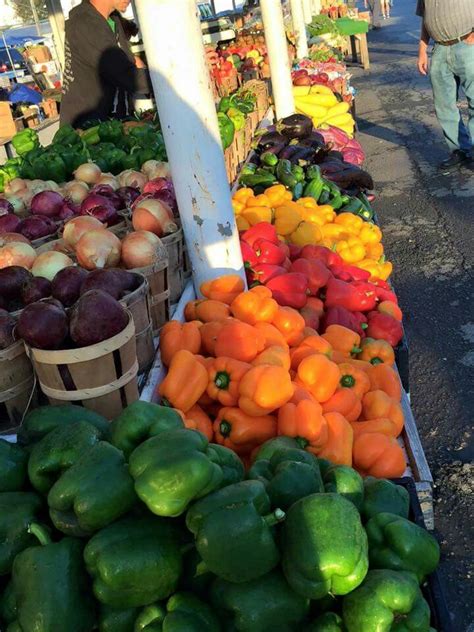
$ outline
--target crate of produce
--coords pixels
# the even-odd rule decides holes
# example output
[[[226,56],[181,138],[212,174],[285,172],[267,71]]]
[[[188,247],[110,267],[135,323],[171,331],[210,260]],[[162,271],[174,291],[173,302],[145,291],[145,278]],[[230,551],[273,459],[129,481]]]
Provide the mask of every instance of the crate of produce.
[[[129,404],[137,400],[139,396],[137,382],[138,364],[136,351],[135,328],[132,316],[129,311],[129,321],[126,327],[118,334],[100,343],[81,348],[58,350],[43,350],[26,346],[27,353],[31,360],[41,389],[52,405],[71,403],[78,404],[95,411],[109,419],[114,418]]]
[[[130,271],[142,274],[148,282],[150,290],[150,297],[153,334],[157,334],[160,329],[170,317],[170,289],[168,273],[168,258],[161,258],[153,264],[140,268],[136,268]]]
[[[124,296],[120,301],[128,310],[132,315],[135,327],[135,335],[138,366],[138,373],[141,374],[149,368],[153,361],[155,351],[153,337],[153,328],[151,312],[151,300],[149,282],[142,276],[142,282],[137,289]]]
[[[18,428],[29,405],[35,397],[35,384],[33,368],[29,359],[26,354],[23,342],[19,340],[0,352],[0,433],[13,431]]]
[[[183,289],[184,281],[184,234],[181,227],[176,232],[162,237],[161,240],[167,251],[168,257],[168,279],[170,295],[170,303],[174,304],[178,301]]]

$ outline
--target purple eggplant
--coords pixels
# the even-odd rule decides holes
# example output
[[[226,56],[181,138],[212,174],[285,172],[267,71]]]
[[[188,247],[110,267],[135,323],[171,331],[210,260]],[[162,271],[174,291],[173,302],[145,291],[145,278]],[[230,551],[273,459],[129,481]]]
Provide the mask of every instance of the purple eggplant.
[[[313,122],[310,118],[302,114],[295,114],[279,120],[276,127],[278,131],[284,136],[291,139],[303,139],[308,137],[313,132]]]

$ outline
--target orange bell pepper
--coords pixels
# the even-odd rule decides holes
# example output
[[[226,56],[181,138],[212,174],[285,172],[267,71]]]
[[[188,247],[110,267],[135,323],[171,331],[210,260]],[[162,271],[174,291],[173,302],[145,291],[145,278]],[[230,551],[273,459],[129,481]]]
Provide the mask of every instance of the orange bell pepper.
[[[314,396],[317,401],[321,403],[330,399],[335,392],[339,382],[340,374],[338,366],[322,354],[314,354],[302,360],[298,367],[297,376],[297,382],[304,386]]]
[[[366,433],[378,433],[395,438],[395,434],[396,432],[394,424],[387,418],[379,418],[381,419],[376,419],[364,421],[356,421],[351,423],[354,434],[354,438]]]
[[[303,330],[305,326],[304,318],[294,309],[290,307],[280,307],[278,310],[272,323],[280,332],[288,345],[293,346],[299,344],[303,338]]]
[[[362,404],[360,398],[351,389],[344,389],[340,390],[337,390],[331,398],[322,404],[324,414],[335,412],[342,414],[349,422],[356,421],[360,416],[362,409]]]
[[[252,362],[252,366],[269,365],[279,366],[289,371],[291,363],[288,347],[276,346],[270,346],[263,350]]]
[[[296,371],[302,360],[307,357],[313,354],[318,353],[326,355],[330,360],[332,355],[332,348],[329,342],[319,335],[306,337],[298,347],[292,349],[290,353],[291,359],[291,368]]]
[[[325,414],[328,431],[328,437],[326,443],[321,450],[315,453],[319,458],[326,459],[334,464],[352,466],[353,436],[353,431],[350,423],[340,413],[334,412]]]
[[[375,243],[365,244],[366,254],[366,258],[374,260],[378,262],[384,253],[384,247],[380,242]]]
[[[250,290],[239,294],[234,300],[231,305],[231,311],[236,318],[251,325],[255,325],[258,322],[272,322],[279,308],[278,303],[272,298],[272,294],[270,290],[263,286],[256,286]]]
[[[264,349],[265,343],[264,336],[253,327],[245,323],[237,321],[234,321],[224,325],[217,335],[214,351],[217,357],[222,356],[233,358],[245,362],[252,362],[259,353]]]
[[[223,321],[230,317],[230,310],[229,305],[221,301],[208,299],[199,302],[195,309],[196,319],[202,321],[203,323],[217,321]]]
[[[295,438],[302,449],[312,449],[316,451],[323,448],[326,443],[328,436],[327,422],[323,416],[321,407],[318,403],[305,398],[297,404],[287,403],[279,409],[278,416],[278,435],[282,435]]]
[[[406,468],[405,459],[403,452],[396,439],[380,433],[373,432],[360,434],[354,441],[353,450],[353,467],[363,476],[372,476],[380,478],[396,478],[402,476]]]
[[[368,420],[380,418],[384,418],[388,419],[393,423],[395,430],[395,436],[399,436],[403,429],[404,425],[404,417],[403,410],[400,403],[390,397],[384,392],[380,390],[367,392],[362,401],[362,420]]]
[[[256,207],[260,206],[261,207],[271,207],[272,205],[270,198],[265,194],[267,193],[263,193],[256,196],[255,197],[252,201],[252,205]]]
[[[293,396],[288,403],[297,404],[301,401],[305,400],[309,400],[315,402],[317,402],[313,396],[307,389],[296,382],[293,382],[294,392]]]
[[[215,346],[218,334],[226,322],[222,321],[215,321],[203,324],[200,329],[201,339],[201,352],[205,355],[211,356],[215,356]]]
[[[339,364],[340,378],[338,390],[351,390],[361,399],[371,388],[371,382],[367,374],[364,370],[357,367],[352,364],[345,362],[346,363]]]
[[[301,221],[301,207],[295,203],[288,202],[281,206],[275,208],[273,222],[278,234],[285,236],[289,235],[294,232]]]
[[[240,383],[239,392],[240,396],[239,401],[239,406],[246,414],[254,416],[260,416],[269,414],[289,401],[293,395],[294,389],[288,371],[281,367],[269,365],[261,365],[253,368],[244,375]]]
[[[167,368],[176,352],[182,349],[186,349],[194,354],[200,353],[201,341],[200,327],[194,322],[182,323],[175,320],[171,320],[164,325],[160,332],[160,355],[163,363]]]
[[[236,406],[239,398],[239,386],[242,378],[251,367],[251,365],[232,358],[224,357],[219,357],[212,360],[208,370],[209,382],[207,388],[207,393],[211,399],[218,401],[224,406]]]
[[[176,352],[172,359],[166,376],[159,386],[158,391],[164,402],[186,413],[191,407],[195,405],[207,388],[208,378],[208,373],[204,365],[188,350],[183,349]]]
[[[190,321],[198,320],[196,314],[196,309],[198,305],[202,302],[202,299],[198,299],[200,300],[195,300],[189,301],[186,305],[184,310],[184,314],[185,320],[189,322]]]
[[[393,301],[388,300],[380,302],[377,308],[379,312],[388,314],[400,322],[403,320],[403,315],[402,311],[398,305]]]
[[[346,239],[336,242],[336,251],[346,263],[355,264],[365,258],[366,253],[364,245],[357,236],[352,235]]]
[[[360,217],[351,213],[343,212],[336,217],[334,221],[335,223],[344,227],[352,233],[358,235],[361,231],[363,227],[366,222]]]
[[[288,348],[288,345],[282,333],[272,324],[264,322],[259,322],[254,325],[255,330],[259,332],[264,337],[265,341],[265,348],[273,346],[285,347]]]
[[[338,351],[348,356],[355,354],[360,353],[361,338],[357,333],[341,325],[330,325],[322,336],[332,346],[333,350]]]
[[[330,223],[325,225],[320,228],[323,239],[327,239],[331,241],[331,243],[336,243],[336,242],[348,239],[352,236],[350,232],[343,226],[334,223]]]
[[[243,279],[239,275],[231,274],[229,275],[225,275],[202,283],[200,289],[201,294],[206,298],[223,302],[230,305],[236,296],[245,290],[245,285]]]
[[[384,340],[375,340],[371,338],[367,338],[363,341],[361,351],[358,356],[358,359],[369,362],[373,365],[385,363],[391,366],[395,361],[395,357],[394,350],[388,342]]]
[[[206,436],[209,442],[213,440],[213,428],[211,419],[197,403],[187,411],[184,422],[186,428],[194,429],[199,431]]]
[[[303,340],[311,336],[319,336],[319,334],[317,330],[311,327],[306,326],[303,330]]]
[[[372,223],[368,222],[364,222],[359,232],[359,239],[366,245],[371,244],[375,244],[381,242],[382,237],[382,233],[379,227]]]
[[[387,364],[382,363],[375,365],[371,365],[367,373],[370,383],[370,390],[375,391],[380,390],[386,393],[390,397],[400,403],[402,394],[400,378],[397,371]]]
[[[277,422],[275,417],[268,415],[255,417],[247,414],[238,408],[232,407],[225,407],[220,410],[218,415],[214,422],[213,426],[216,442],[229,448],[239,454],[249,454],[255,447],[276,436],[277,428]]]

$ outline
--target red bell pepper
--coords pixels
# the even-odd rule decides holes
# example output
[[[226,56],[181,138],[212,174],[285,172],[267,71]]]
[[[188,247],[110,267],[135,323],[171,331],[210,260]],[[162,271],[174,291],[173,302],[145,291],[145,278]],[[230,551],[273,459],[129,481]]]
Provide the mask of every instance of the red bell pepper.
[[[333,265],[329,266],[330,271],[336,278],[347,282],[354,281],[368,281],[370,277],[370,273],[355,266],[350,265],[343,263],[344,264]]]
[[[286,258],[291,258],[290,255],[290,246],[284,242],[280,241],[279,240],[279,245],[280,249],[284,252]]]
[[[403,331],[402,324],[391,315],[375,311],[368,314],[368,327],[366,331],[367,335],[372,338],[386,340],[392,347],[396,347],[403,337]]]
[[[241,241],[240,244],[242,256],[244,263],[246,269],[251,268],[258,263],[258,259],[257,255],[252,247],[245,241]]]
[[[327,267],[320,260],[314,259],[313,260],[301,258],[293,262],[291,266],[291,272],[303,273],[306,277],[308,282],[308,287],[311,295],[315,296],[319,290],[327,284],[331,275]]]
[[[371,284],[372,283],[377,286],[387,290],[390,290],[391,288],[390,284],[388,282],[381,279],[374,277],[376,278],[372,278]]]
[[[300,313],[303,317],[305,321],[306,326],[318,330],[319,328],[321,318],[324,313],[324,305],[322,300],[315,297],[309,296],[306,305],[300,309]]]
[[[288,273],[274,278],[266,284],[267,288],[271,290],[274,298],[280,306],[288,306],[297,309],[301,309],[306,305],[308,296],[308,286],[306,277],[302,274],[298,273]]]
[[[293,261],[301,257],[302,247],[291,244],[289,246],[289,258]]]
[[[253,247],[255,242],[260,239],[264,239],[269,241],[275,244],[279,244],[279,241],[276,229],[273,225],[267,222],[260,222],[244,232],[241,236],[241,239]]]
[[[287,271],[288,273],[291,269],[291,266],[292,264],[290,259],[289,258],[285,258],[285,261],[281,264]]]
[[[340,307],[331,307],[327,309],[322,320],[322,327],[321,331],[325,331],[331,325],[340,325],[355,332],[361,336],[364,335],[364,329],[361,325],[368,320],[361,312],[352,312],[344,307],[338,306]]]
[[[256,264],[250,272],[249,280],[251,284],[257,282],[261,284],[266,285],[269,281],[278,276],[283,275],[287,273],[286,269],[281,266],[277,266],[269,264]]]
[[[266,239],[257,239],[252,246],[258,259],[258,263],[277,265],[282,265],[286,258],[285,253],[278,243],[276,244]]]
[[[344,307],[350,311],[356,312],[359,311],[370,311],[374,309],[376,304],[376,297],[374,289],[370,287],[370,284],[359,282],[348,283],[331,277],[326,287],[326,295],[325,302],[326,308],[333,307]]]
[[[343,263],[343,261],[339,254],[323,246],[309,245],[303,247],[300,257],[311,260],[316,259],[320,260],[328,267],[332,265],[338,265]]]

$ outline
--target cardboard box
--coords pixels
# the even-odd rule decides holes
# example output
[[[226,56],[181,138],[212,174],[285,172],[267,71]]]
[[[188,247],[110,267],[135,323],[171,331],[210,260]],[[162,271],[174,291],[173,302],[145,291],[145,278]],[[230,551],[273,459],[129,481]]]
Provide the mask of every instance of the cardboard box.
[[[42,73],[49,74],[53,74],[57,73],[56,63],[53,61],[49,61],[42,63],[36,63],[32,64],[31,68],[33,73],[37,74]]]
[[[57,116],[58,112],[57,103],[54,99],[49,99],[44,101],[40,104],[47,118],[53,118],[53,117]]]
[[[13,118],[11,106],[10,106],[9,102],[0,102],[0,138],[9,138],[15,135],[16,131],[16,127],[15,122]]]
[[[44,45],[40,45],[36,46],[32,46],[26,49],[25,53],[30,60],[34,63],[41,64],[51,61],[52,57],[50,51],[48,47]]]

